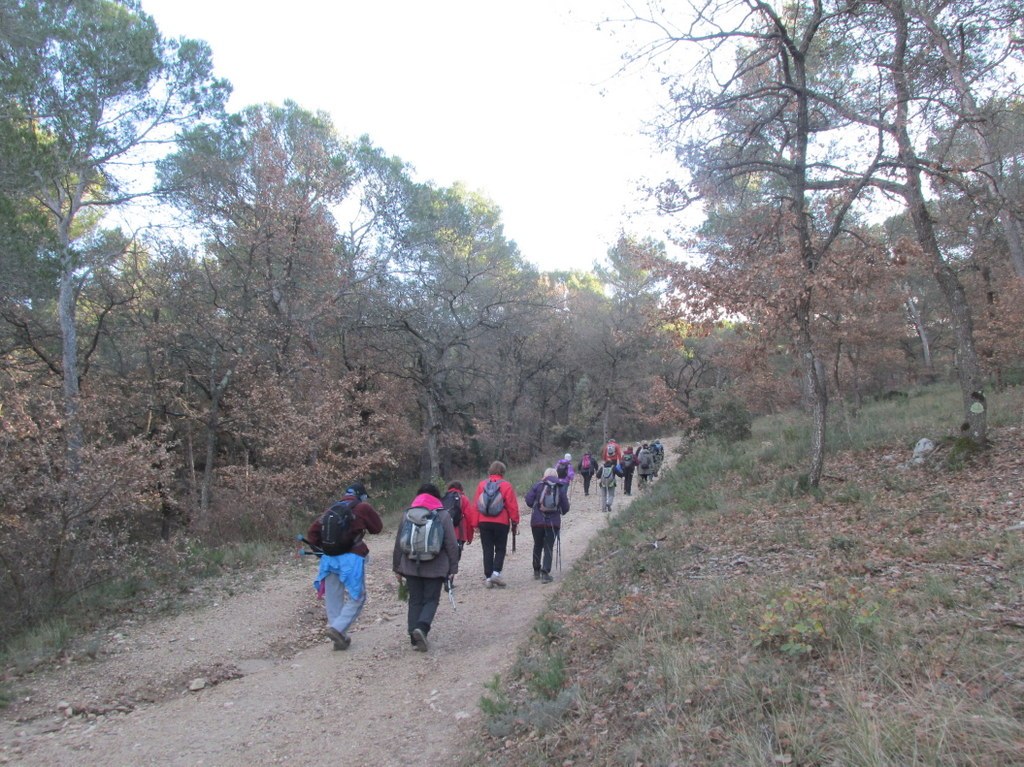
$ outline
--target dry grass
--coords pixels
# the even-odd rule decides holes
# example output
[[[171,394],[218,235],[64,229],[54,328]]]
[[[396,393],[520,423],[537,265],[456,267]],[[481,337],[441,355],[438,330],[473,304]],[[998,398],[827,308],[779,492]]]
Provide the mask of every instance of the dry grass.
[[[1024,422],[1020,390],[992,398],[992,448],[951,464],[941,450],[923,467],[905,467],[917,437],[941,435],[941,425],[955,421],[957,394],[931,390],[901,406],[888,403],[860,414],[871,426],[859,435],[856,423],[845,423],[841,449],[830,456],[820,493],[780,488],[778,475],[798,473],[792,422],[758,423],[753,440],[734,447],[694,445],[677,468],[622,514],[576,569],[542,620],[547,642],[531,642],[501,689],[505,727],[472,743],[465,763],[519,765],[996,765],[1024,764],[1024,532],[1010,529],[1024,515]]]

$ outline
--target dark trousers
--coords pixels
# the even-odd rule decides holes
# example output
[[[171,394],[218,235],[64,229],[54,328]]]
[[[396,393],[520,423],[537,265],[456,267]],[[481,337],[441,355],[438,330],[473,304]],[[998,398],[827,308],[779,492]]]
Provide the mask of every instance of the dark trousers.
[[[592,473],[582,473],[583,481],[583,486],[585,495],[589,495],[589,490],[592,477]]]
[[[490,577],[494,571],[501,572],[505,558],[510,527],[506,524],[490,522],[480,522],[478,527],[480,543],[483,553],[483,563],[485,577]]]
[[[430,578],[406,575],[405,578],[408,590],[408,631],[410,635],[414,629],[419,628],[425,633],[429,633],[431,625],[439,605],[440,597],[445,578]]]
[[[533,568],[535,572],[539,571],[550,574],[552,567],[553,551],[556,540],[560,533],[560,529],[553,527],[531,527],[534,542],[532,560]]]
[[[625,469],[624,472],[624,494],[631,494],[631,489],[633,477],[635,469]]]

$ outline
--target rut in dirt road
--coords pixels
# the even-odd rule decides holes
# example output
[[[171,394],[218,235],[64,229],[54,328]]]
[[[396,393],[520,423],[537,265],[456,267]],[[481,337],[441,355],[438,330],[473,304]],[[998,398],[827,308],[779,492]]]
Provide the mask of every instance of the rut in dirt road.
[[[201,611],[126,627],[119,640],[126,649],[75,669],[57,669],[39,683],[34,702],[12,709],[20,717],[36,705],[36,715],[26,721],[3,720],[0,762],[25,765],[102,765],[106,767],[149,765],[209,766],[303,764],[339,759],[355,764],[396,765],[443,763],[459,752],[461,742],[481,727],[478,703],[487,683],[508,670],[549,597],[592,539],[633,498],[622,495],[621,479],[612,516],[602,512],[596,482],[586,498],[578,477],[572,489],[572,508],[562,521],[561,570],[551,585],[532,579],[531,543],[525,510],[516,553],[509,553],[504,570],[508,588],[484,589],[480,547],[469,544],[463,555],[457,580],[457,612],[443,598],[431,635],[429,653],[413,652],[405,628],[405,604],[399,601],[390,567],[394,527],[369,538],[368,602],[351,635],[351,649],[336,653],[326,637],[311,647],[277,656],[270,648],[286,646],[303,615],[315,610],[319,636],[323,636],[322,610],[310,586],[316,567],[307,559],[290,565],[255,592],[229,597]],[[203,670],[212,670],[211,687],[189,692],[188,680]],[[135,697],[132,706],[111,706],[125,690]],[[674,462],[676,440],[666,441],[666,469]],[[94,713],[70,716],[56,707],[60,696],[69,709]],[[147,687],[153,687],[152,703],[145,703]]]

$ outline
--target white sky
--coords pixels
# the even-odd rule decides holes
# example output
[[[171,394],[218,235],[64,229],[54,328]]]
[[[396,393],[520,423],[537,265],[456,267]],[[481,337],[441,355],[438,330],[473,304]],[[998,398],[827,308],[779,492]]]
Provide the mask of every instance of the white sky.
[[[415,166],[418,180],[448,186],[458,181],[490,198],[502,211],[506,237],[516,241],[525,257],[543,269],[588,268],[615,242],[619,231],[662,239],[668,222],[649,213],[631,221],[629,216],[654,207],[637,188],[644,178],[662,178],[669,167],[667,159],[654,158],[653,140],[640,134],[644,120],[652,118],[661,92],[654,77],[615,77],[626,42],[595,27],[603,12],[618,14],[616,0],[319,0],[141,0],[165,35],[200,38],[211,45],[216,74],[233,83],[232,111],[254,103],[294,101],[304,108],[330,114],[340,135],[351,139],[365,133],[383,150]]]

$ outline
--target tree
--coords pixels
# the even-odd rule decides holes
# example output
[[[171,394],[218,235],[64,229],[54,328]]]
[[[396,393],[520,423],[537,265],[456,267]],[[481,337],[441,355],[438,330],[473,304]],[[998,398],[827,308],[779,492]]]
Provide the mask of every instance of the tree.
[[[422,420],[423,442],[429,476],[441,477],[440,435],[448,423],[469,417],[470,382],[488,376],[479,367],[472,354],[527,304],[523,278],[531,279],[514,243],[505,238],[498,208],[481,196],[457,186],[441,190],[429,184],[413,184],[404,195],[406,203],[388,238],[378,240],[387,259],[365,283],[371,292],[372,311],[364,316],[364,328],[386,343],[397,364],[393,373],[411,382],[417,394]]]
[[[32,183],[23,183],[19,191],[41,209],[52,227],[52,252],[38,254],[55,265],[58,285],[57,302],[61,343],[59,371],[62,380],[67,442],[68,478],[77,477],[84,437],[79,411],[81,375],[75,301],[95,262],[88,259],[96,225],[102,214],[139,194],[115,171],[124,164],[143,161],[145,150],[172,139],[173,132],[219,109],[229,91],[225,83],[212,78],[208,46],[193,40],[168,41],[162,38],[151,17],[140,12],[137,3],[108,0],[52,0],[6,8],[5,20],[10,31],[0,41],[0,111],[9,125],[3,138],[18,137],[0,146],[0,165],[31,169]],[[117,256],[100,248],[99,254],[109,259]]]
[[[673,106],[658,135],[692,173],[688,182],[673,181],[661,187],[664,208],[674,212],[701,198],[708,204],[712,217],[699,246],[708,257],[705,268],[671,268],[678,289],[689,295],[691,309],[698,312],[734,312],[786,332],[800,360],[813,424],[808,476],[810,486],[818,485],[823,469],[828,399],[825,370],[816,348],[814,321],[821,308],[824,276],[822,266],[846,233],[848,214],[870,178],[878,158],[852,155],[836,138],[854,124],[818,93],[839,87],[848,64],[839,23],[853,10],[850,1],[794,3],[782,9],[756,0],[709,3],[696,10],[690,27],[677,34],[659,13],[646,19],[665,34],[637,57],[646,58],[679,45],[699,52],[693,77],[668,77]]]

